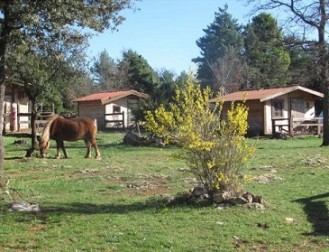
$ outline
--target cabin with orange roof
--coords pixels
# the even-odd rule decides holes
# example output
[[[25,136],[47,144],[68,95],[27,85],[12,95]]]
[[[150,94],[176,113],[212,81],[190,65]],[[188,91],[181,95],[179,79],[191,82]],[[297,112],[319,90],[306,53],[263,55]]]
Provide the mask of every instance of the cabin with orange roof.
[[[249,109],[248,118],[248,132],[250,136],[273,135],[277,133],[286,133],[291,135],[312,133],[321,134],[322,128],[322,123],[321,118],[318,118],[315,109],[315,105],[317,101],[321,102],[323,97],[322,93],[300,86],[293,86],[291,87],[265,88],[254,90],[244,90],[228,94],[221,97],[224,101],[223,114],[227,110],[232,102],[240,102],[245,101],[246,105]],[[218,97],[210,100],[211,103],[216,102],[219,98]]]
[[[134,117],[132,113],[132,109],[139,105],[140,99],[148,99],[149,96],[147,94],[133,90],[126,90],[124,91],[120,91],[106,92],[96,93],[79,98],[73,101],[77,103],[78,116],[85,117],[89,117],[93,119],[97,122],[97,128],[100,130],[104,130],[110,128],[119,128],[124,129],[129,127],[134,124]]]

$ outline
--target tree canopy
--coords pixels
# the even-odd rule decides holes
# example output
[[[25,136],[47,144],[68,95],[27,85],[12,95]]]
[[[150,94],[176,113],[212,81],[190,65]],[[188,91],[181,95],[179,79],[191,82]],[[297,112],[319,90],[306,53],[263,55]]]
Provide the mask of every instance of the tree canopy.
[[[236,19],[233,19],[226,9],[219,8],[218,12],[215,13],[215,19],[204,31],[205,35],[197,40],[196,43],[200,49],[201,56],[193,59],[192,61],[198,64],[198,78],[203,85],[212,85],[214,89],[220,89],[220,86],[237,81],[235,77],[240,76],[236,74],[239,70],[236,66],[225,79],[222,75],[227,75],[227,72],[223,73],[217,70],[224,65],[228,61],[220,61],[230,54],[234,56],[237,61],[240,54],[241,54],[243,47],[242,27],[238,24]],[[218,78],[218,73],[223,78]]]
[[[283,39],[283,35],[277,24],[276,20],[269,14],[265,13],[261,13],[253,18],[251,23],[246,26],[245,31],[245,51],[244,55],[247,62],[247,70],[246,79],[248,87],[262,87],[281,86],[287,84],[287,71],[290,64],[290,57],[284,46]]]

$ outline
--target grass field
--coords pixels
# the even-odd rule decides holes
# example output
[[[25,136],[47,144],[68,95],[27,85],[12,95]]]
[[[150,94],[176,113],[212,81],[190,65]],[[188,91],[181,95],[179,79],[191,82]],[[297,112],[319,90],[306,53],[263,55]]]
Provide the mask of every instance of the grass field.
[[[248,163],[244,173],[255,178],[245,185],[245,190],[264,197],[269,206],[265,211],[249,209],[241,204],[220,210],[216,206],[202,207],[187,204],[170,207],[163,204],[165,198],[193,188],[196,184],[192,175],[188,173],[185,161],[172,159],[172,155],[183,150],[177,148],[131,147],[122,145],[123,133],[100,133],[98,137],[102,160],[84,159],[85,149],[83,142],[66,143],[69,159],[56,160],[49,157],[55,157],[54,141],[52,143],[48,158],[44,159],[35,158],[29,159],[22,158],[29,146],[13,144],[17,137],[5,137],[6,148],[5,177],[11,177],[10,192],[12,201],[25,201],[38,204],[42,211],[38,213],[26,213],[8,212],[2,199],[0,217],[0,251],[329,251],[329,148],[321,147],[321,138],[278,140],[269,139],[249,140],[257,145],[255,155]]]

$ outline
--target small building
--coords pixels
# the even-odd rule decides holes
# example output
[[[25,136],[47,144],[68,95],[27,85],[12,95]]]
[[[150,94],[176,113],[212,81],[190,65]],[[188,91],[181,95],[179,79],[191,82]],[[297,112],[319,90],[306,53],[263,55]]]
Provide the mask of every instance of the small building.
[[[133,125],[134,123],[134,117],[132,113],[132,109],[137,107],[140,103],[141,99],[148,99],[148,95],[144,93],[133,90],[129,90],[125,91],[121,91],[107,92],[96,93],[73,100],[77,103],[78,111],[78,116],[85,117],[89,117],[97,121],[97,126],[99,130],[103,130],[109,128],[122,128],[124,129]]]
[[[238,102],[245,101],[246,105],[249,109],[248,118],[248,131],[250,135],[268,135],[275,134],[276,132],[293,134],[309,132],[315,128],[319,135],[322,127],[320,124],[320,119],[316,117],[315,105],[316,101],[322,100],[323,94],[305,87],[297,86],[293,86],[291,87],[265,88],[263,89],[239,91],[222,96],[224,102],[223,113],[227,110],[232,102]],[[212,102],[216,102],[219,98],[214,98],[209,101]]]
[[[24,87],[20,85],[7,85],[6,88],[4,102],[4,132],[5,132],[29,129],[30,124],[28,117],[21,117],[20,114],[29,113],[31,109],[30,101],[24,90]]]

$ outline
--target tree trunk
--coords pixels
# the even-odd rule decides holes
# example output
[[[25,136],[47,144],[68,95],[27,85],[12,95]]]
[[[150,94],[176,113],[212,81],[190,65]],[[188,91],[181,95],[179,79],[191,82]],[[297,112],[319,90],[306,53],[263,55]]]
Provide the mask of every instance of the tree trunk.
[[[327,45],[325,39],[325,27],[327,19],[326,10],[326,0],[319,0],[319,9],[321,14],[320,22],[318,28],[318,35],[319,57],[320,73],[320,77],[322,84],[322,89],[324,94],[323,105],[323,139],[322,146],[329,146],[329,87],[328,64],[328,50]]]
[[[5,151],[3,137],[4,115],[4,108],[5,86],[5,57],[7,45],[8,38],[11,31],[9,24],[8,11],[9,7],[8,7],[11,3],[9,0],[2,4],[4,4],[3,9],[4,10],[2,14],[3,16],[3,23],[1,24],[0,31],[0,185],[2,184],[2,180],[4,173],[4,161]]]
[[[1,84],[0,82],[0,184],[1,186],[3,181],[2,181],[4,173],[4,162],[5,152],[3,135],[4,119],[4,114],[3,112],[4,106],[5,89],[5,85],[3,81]]]
[[[323,103],[323,137],[322,146],[329,146],[329,87],[324,87],[323,90],[324,94]]]
[[[35,97],[33,97],[29,96],[32,104],[31,115],[31,148],[27,150],[26,157],[32,157],[33,155],[33,154],[38,147],[39,143],[38,144],[37,133],[37,127],[36,123],[37,115],[37,103]]]

